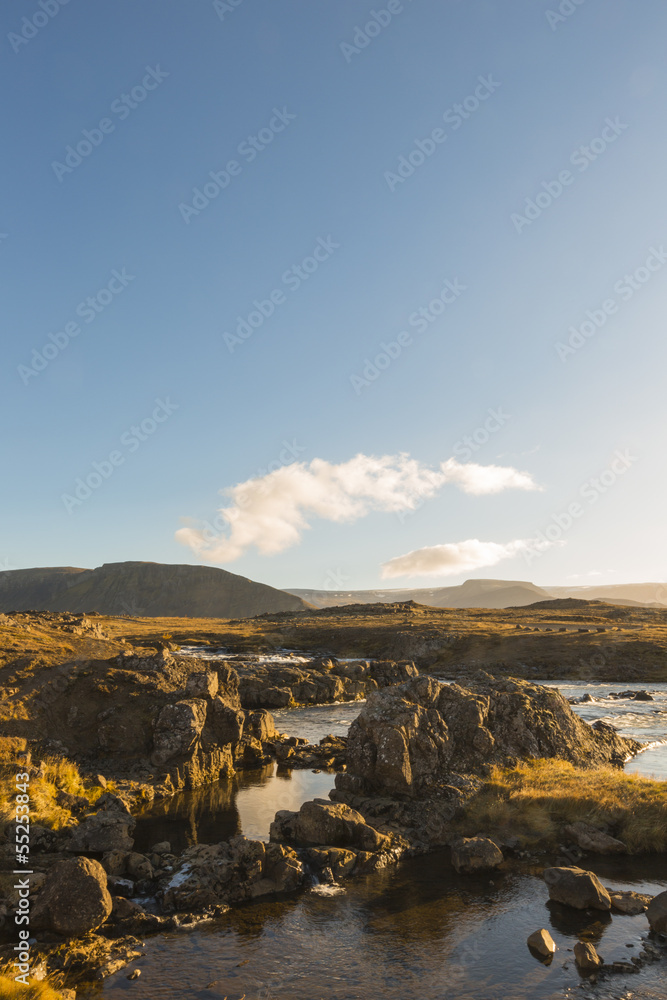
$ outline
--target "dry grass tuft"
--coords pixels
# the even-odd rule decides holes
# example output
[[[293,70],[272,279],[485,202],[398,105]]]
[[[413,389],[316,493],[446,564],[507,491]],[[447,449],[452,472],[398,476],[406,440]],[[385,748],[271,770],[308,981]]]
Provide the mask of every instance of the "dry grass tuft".
[[[63,994],[56,984],[58,979],[49,981],[50,977],[42,981],[29,980],[29,985],[25,986],[22,982],[16,982],[14,978],[14,969],[10,964],[0,970],[0,1000],[61,1000]]]
[[[580,821],[610,828],[615,836],[625,842],[632,853],[667,851],[667,782],[631,775],[610,767],[581,770],[569,763],[555,760],[538,760],[521,764],[513,769],[495,768],[487,784],[467,805],[460,829],[468,835],[482,831],[518,836],[525,842],[556,846],[565,825]]]
[[[32,775],[29,783],[30,807],[30,825],[38,825],[57,831],[69,825],[72,821],[72,811],[57,802],[58,792],[64,792],[87,799],[91,807],[104,792],[101,787],[85,783],[76,764],[64,758],[48,757],[42,761],[37,775]],[[0,774],[0,827],[4,832],[6,825],[14,819],[16,788],[16,774],[22,770],[18,765],[11,767],[4,765]]]

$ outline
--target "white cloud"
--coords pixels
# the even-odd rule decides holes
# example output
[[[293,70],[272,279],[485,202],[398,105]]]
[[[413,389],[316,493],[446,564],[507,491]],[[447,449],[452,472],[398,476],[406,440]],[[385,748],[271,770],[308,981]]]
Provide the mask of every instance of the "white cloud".
[[[438,469],[432,469],[405,455],[376,457],[359,454],[347,462],[334,464],[318,459],[290,464],[261,477],[251,479],[222,491],[231,501],[219,510],[218,519],[225,528],[221,534],[191,522],[176,532],[176,539],[202,558],[215,563],[232,562],[253,546],[263,555],[277,554],[298,543],[314,518],[338,522],[352,522],[374,511],[397,512],[416,508],[423,500],[433,498],[446,483],[454,484],[467,493],[477,495],[496,493],[506,489],[539,490],[530,474],[508,467],[462,464],[453,459],[443,462]]]
[[[537,542],[533,539],[521,539],[502,544],[491,542],[482,542],[477,539],[470,539],[465,541],[425,547],[394,558],[382,565],[382,578],[405,576],[433,575],[444,576],[495,565],[500,561],[537,547],[544,548],[550,547],[552,543]]]

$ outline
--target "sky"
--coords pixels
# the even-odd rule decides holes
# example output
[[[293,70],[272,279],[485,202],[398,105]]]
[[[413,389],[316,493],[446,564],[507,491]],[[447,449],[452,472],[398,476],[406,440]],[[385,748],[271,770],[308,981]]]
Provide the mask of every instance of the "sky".
[[[667,9],[661,0],[438,0],[96,0],[4,0],[0,33],[5,155],[0,231],[4,339],[1,569],[141,560],[212,565],[279,587],[356,588],[451,585],[475,576],[530,580],[546,586],[665,580],[667,205],[664,196],[667,68],[663,59]]]

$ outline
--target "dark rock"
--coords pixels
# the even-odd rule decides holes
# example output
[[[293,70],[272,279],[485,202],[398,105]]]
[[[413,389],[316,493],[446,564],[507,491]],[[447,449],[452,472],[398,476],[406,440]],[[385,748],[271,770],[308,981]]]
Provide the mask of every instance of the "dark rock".
[[[543,877],[548,886],[550,899],[581,910],[592,909],[606,911],[611,910],[611,900],[609,894],[600,882],[595,874],[575,867],[569,868],[548,868],[544,870]]]
[[[30,926],[35,929],[48,929],[68,937],[77,937],[94,930],[106,921],[112,910],[112,900],[107,888],[107,874],[98,862],[87,858],[79,857],[58,862],[49,871],[45,883],[33,908]]]
[[[487,871],[497,868],[503,861],[503,853],[494,842],[488,839],[480,837],[465,838],[452,846],[451,860],[454,867],[458,873],[467,874],[479,871]]]
[[[663,934],[667,934],[667,891],[663,891],[652,899],[647,908],[646,913],[651,929],[655,932]]]

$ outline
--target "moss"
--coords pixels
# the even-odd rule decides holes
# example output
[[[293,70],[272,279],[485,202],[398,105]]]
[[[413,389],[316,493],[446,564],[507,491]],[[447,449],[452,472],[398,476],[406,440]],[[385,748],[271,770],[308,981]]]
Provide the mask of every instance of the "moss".
[[[486,784],[466,806],[465,814],[459,825],[462,833],[471,835],[482,831],[519,836],[524,843],[557,846],[564,826],[579,821],[611,828],[615,836],[625,842],[631,853],[667,851],[667,782],[654,780],[607,767],[582,770],[568,763],[555,760],[535,760],[510,769],[495,768]]]

